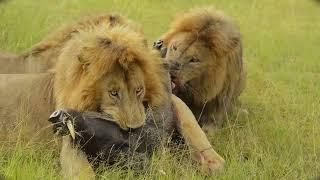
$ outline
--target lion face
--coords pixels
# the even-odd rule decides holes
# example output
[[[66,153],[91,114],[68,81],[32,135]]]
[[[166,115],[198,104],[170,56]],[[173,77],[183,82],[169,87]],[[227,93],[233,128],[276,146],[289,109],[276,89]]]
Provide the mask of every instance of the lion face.
[[[145,86],[143,78],[143,73],[140,67],[136,65],[132,65],[126,73],[119,67],[115,67],[112,72],[108,73],[101,81],[99,84],[100,87],[101,97],[100,111],[110,114],[113,118],[117,120],[120,127],[124,129],[131,128],[136,128],[141,126],[144,124],[146,116],[143,103],[144,98],[145,94]]]
[[[187,83],[193,80],[198,80],[201,76],[205,75],[205,72],[208,72],[210,66],[212,66],[212,56],[210,53],[210,49],[206,47],[204,43],[196,38],[192,33],[184,32],[178,34],[174,36],[168,44],[167,52],[165,59],[169,62],[170,66],[170,72],[172,80],[176,87],[182,86]]]

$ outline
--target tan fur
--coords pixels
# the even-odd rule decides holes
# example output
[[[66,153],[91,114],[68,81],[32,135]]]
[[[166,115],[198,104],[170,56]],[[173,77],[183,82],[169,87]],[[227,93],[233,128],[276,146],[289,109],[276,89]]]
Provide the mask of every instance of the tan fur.
[[[164,42],[164,46],[168,47],[166,56],[166,60],[170,62],[172,79],[176,84],[177,96],[186,102],[201,123],[211,123],[222,124],[227,113],[230,112],[235,101],[242,91],[245,85],[245,74],[242,59],[242,49],[240,32],[238,27],[226,16],[223,13],[212,8],[198,8],[179,15],[173,22],[169,30],[162,38]]]
[[[52,128],[47,120],[48,116],[54,109],[53,92],[52,74],[45,73],[43,74],[0,74],[0,127],[1,131],[0,138],[0,142],[14,142],[18,139],[27,142],[38,142],[44,140],[46,143],[52,136]]]
[[[95,174],[93,170],[93,169],[89,163],[87,158],[84,152],[80,151],[79,149],[74,147],[70,142],[71,140],[69,136],[64,136],[62,142],[62,146],[60,154],[61,172],[63,177],[66,179],[86,180],[95,179]]]
[[[60,28],[47,36],[43,39],[37,44],[32,47],[28,50],[19,55],[12,56],[3,58],[0,52],[0,73],[41,73],[46,72],[53,67],[57,59],[61,52],[61,50],[67,42],[71,39],[74,34],[78,34],[80,30],[81,31],[91,29],[91,28],[101,24],[104,24],[110,27],[118,25],[123,25],[130,26],[132,30],[142,34],[142,30],[141,26],[116,13],[109,14],[104,14],[96,16],[88,17],[82,19],[70,25],[66,25]],[[145,39],[142,40],[146,43]]]
[[[11,70],[16,69],[16,71],[23,71],[21,67],[22,67],[23,63],[22,62],[24,61],[16,61],[17,58],[18,60],[18,55],[12,53],[6,52],[0,50],[0,72],[1,74],[5,73],[9,73]]]

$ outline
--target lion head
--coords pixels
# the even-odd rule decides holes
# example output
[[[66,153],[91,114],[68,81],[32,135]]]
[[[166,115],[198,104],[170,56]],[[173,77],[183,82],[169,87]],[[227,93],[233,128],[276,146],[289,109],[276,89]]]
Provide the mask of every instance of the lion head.
[[[195,100],[200,102],[204,102],[210,100],[215,96],[217,92],[221,91],[224,85],[227,75],[228,60],[229,56],[241,46],[240,34],[238,28],[226,17],[222,13],[211,8],[203,8],[199,9],[193,9],[188,12],[179,15],[173,22],[169,30],[162,38],[165,48],[166,46],[165,58],[169,63],[171,68],[170,72],[172,80],[175,86],[174,91],[182,90],[186,87],[189,87],[193,94],[197,97]]]
[[[165,94],[164,80],[165,74],[162,70],[161,61],[155,53],[148,49],[145,45],[143,36],[135,31],[131,30],[130,26],[120,26],[108,27],[108,25],[103,24],[88,30],[79,32],[65,45],[59,58],[55,68],[55,95],[58,108],[72,108],[79,111],[99,111],[112,115],[115,120],[123,129],[132,128],[136,128],[144,124],[146,116],[144,105],[155,106],[159,106],[164,100]]]

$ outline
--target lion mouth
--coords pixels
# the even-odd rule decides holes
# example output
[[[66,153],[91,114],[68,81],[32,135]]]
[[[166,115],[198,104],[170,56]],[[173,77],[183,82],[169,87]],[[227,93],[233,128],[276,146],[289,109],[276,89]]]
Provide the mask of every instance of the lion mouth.
[[[175,89],[175,85],[176,86],[174,82],[172,80],[171,82],[171,86],[172,90]]]
[[[171,75],[171,87],[174,92],[178,89],[179,89],[180,85],[181,87],[181,82],[178,78],[177,76]]]

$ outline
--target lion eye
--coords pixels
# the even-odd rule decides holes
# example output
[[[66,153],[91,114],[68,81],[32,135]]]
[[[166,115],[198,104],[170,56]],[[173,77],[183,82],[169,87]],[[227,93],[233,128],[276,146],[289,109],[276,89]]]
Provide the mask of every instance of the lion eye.
[[[114,97],[118,97],[118,91],[114,90],[110,91],[109,90],[110,95]]]
[[[136,90],[136,94],[139,95],[143,92],[143,88],[142,87],[138,87]]]
[[[189,62],[192,63],[199,62],[199,59],[193,56],[193,57],[190,58]]]

